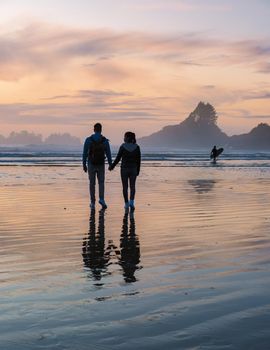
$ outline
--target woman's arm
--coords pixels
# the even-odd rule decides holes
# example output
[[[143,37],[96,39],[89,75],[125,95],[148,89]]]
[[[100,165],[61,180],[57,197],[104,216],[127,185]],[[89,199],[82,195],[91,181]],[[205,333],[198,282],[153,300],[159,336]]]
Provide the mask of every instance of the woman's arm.
[[[110,168],[112,171],[117,164],[118,164],[122,157],[123,153],[123,148],[124,147],[120,146],[118,153],[114,161],[110,167]]]

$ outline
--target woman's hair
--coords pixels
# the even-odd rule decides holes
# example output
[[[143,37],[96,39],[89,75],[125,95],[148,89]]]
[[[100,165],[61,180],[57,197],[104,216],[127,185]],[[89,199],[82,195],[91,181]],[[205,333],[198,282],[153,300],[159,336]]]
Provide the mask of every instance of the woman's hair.
[[[124,137],[124,141],[127,143],[131,143],[135,144],[136,142],[136,137],[135,133],[129,131],[125,133]]]

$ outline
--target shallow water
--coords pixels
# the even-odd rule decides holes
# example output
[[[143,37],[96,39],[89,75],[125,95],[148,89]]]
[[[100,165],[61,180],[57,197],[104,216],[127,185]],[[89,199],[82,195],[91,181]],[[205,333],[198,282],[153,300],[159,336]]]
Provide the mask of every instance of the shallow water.
[[[138,183],[135,215],[124,214],[118,170],[108,175],[106,188],[109,207],[105,213],[97,210],[91,215],[88,205],[87,178],[77,167],[40,167],[1,167],[0,218],[0,339],[1,349],[158,349],[270,349],[270,298],[269,294],[270,280],[270,170],[262,168],[187,168],[143,167]]]
[[[47,166],[72,167],[81,166],[81,151],[39,151],[29,148],[5,149],[0,147],[0,166],[34,166]],[[191,150],[175,150],[159,151],[142,148],[142,160],[145,167],[205,167],[209,168],[213,167],[212,161],[210,162],[209,154],[210,150],[203,150],[199,151]],[[218,159],[216,167],[228,168],[248,168],[252,167],[261,168],[270,168],[270,152],[233,151],[225,149],[225,150]],[[112,149],[113,156],[116,155],[117,150],[114,146]]]

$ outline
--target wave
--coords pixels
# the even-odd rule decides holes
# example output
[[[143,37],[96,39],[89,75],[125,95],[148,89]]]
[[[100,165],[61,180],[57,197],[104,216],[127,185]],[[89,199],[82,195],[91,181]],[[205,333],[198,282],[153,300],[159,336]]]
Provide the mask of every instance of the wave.
[[[49,152],[17,151],[13,152],[7,151],[2,151],[0,154],[0,166],[14,166],[18,165],[23,166],[38,166],[42,165],[51,166],[80,166],[82,156],[80,152]],[[210,162],[209,155],[205,152],[198,152],[182,151],[180,152],[151,152],[143,153],[142,158],[143,164],[144,166],[163,167],[208,167],[214,165]],[[264,152],[250,152],[246,153],[242,152],[224,152],[215,166],[220,167],[270,167],[270,153]],[[117,155],[113,152],[113,158]]]

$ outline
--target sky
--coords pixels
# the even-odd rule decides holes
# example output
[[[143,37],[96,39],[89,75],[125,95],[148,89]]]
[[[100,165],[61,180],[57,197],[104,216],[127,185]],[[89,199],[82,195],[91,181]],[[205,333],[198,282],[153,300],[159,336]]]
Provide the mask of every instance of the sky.
[[[194,109],[200,100],[214,105],[218,115],[218,125],[230,135],[247,132],[261,122],[270,123],[270,0],[264,0],[75,0],[7,0],[0,0],[0,112],[1,134],[6,136],[12,131],[26,130],[47,136],[51,133],[68,132],[83,139],[90,134],[94,123],[98,121],[102,123],[104,134],[115,144],[121,143],[124,131],[133,130],[138,137],[148,135],[167,125],[181,123]]]

